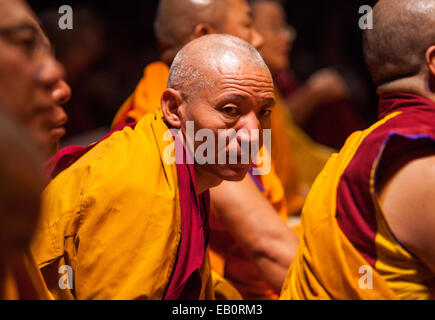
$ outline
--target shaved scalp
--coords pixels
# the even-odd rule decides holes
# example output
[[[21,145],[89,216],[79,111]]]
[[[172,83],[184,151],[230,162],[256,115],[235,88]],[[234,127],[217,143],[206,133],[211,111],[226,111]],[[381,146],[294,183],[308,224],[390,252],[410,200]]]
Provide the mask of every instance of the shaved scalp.
[[[220,73],[236,73],[242,64],[253,66],[258,69],[262,68],[270,74],[269,70],[261,56],[255,48],[245,41],[235,36],[220,34],[214,34],[201,37],[190,42],[178,52],[171,66],[168,83],[168,87],[180,91],[184,98],[188,100],[198,95],[203,90],[209,88],[215,84],[216,78],[213,74]]]
[[[435,0],[380,0],[373,9],[373,30],[364,30],[363,39],[363,44],[366,63],[376,85],[380,86],[389,82],[400,79],[417,75],[422,71],[425,65],[425,55],[428,48],[435,44]]]
[[[201,23],[205,23],[217,28],[226,18],[226,0],[160,0],[154,27],[156,36],[162,51],[169,49],[179,49],[190,40],[190,37],[196,25]]]

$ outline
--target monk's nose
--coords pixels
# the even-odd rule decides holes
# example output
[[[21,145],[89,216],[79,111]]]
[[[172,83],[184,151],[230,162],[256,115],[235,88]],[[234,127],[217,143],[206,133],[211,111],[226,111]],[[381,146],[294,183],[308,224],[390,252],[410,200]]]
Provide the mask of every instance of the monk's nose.
[[[240,144],[243,140],[248,141],[252,144],[258,143],[259,141],[260,128],[261,128],[259,119],[257,117],[253,111],[252,113],[247,116],[241,129],[242,134],[238,134]]]
[[[67,83],[63,80],[60,80],[56,85],[53,90],[52,93],[52,98],[54,101],[56,105],[63,105],[69,101],[71,97],[71,89]]]
[[[37,73],[37,80],[41,85],[50,90],[52,90],[61,80],[64,76],[64,69],[60,63],[52,56],[48,56],[42,63]]]
[[[257,50],[261,48],[264,44],[264,39],[262,35],[254,28],[252,34],[252,36],[251,45],[257,49]]]

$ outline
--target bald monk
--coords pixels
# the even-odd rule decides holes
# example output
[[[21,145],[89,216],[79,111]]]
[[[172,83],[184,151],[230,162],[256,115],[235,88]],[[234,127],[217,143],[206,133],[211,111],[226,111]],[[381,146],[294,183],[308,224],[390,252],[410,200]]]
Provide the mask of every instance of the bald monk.
[[[435,2],[431,0],[380,0],[373,10],[374,28],[364,32],[364,49],[365,59],[380,96],[379,109],[379,121],[367,130],[354,133],[347,141],[343,149],[331,158],[316,181],[304,207],[302,221],[302,239],[297,256],[291,266],[281,295],[281,299],[425,299],[434,298],[435,262],[435,249],[433,245],[435,226],[434,203],[435,167],[435,27]]]
[[[299,194],[297,179],[293,172],[288,145],[280,143],[280,148],[287,152],[281,162],[285,171],[278,177],[273,166],[270,173],[255,177],[248,175],[240,182],[223,182],[219,187],[211,189],[211,258],[213,270],[231,282],[242,294],[245,299],[277,299],[290,262],[296,251],[298,240],[296,236],[286,224],[290,212],[299,212],[304,198]],[[160,2],[155,25],[156,34],[161,52],[162,62],[153,63],[146,68],[143,77],[132,96],[124,103],[114,120],[113,127],[118,128],[132,121],[136,121],[159,106],[161,93],[165,90],[170,65],[175,55],[181,46],[191,40],[207,34],[216,33],[227,33],[238,36],[247,41],[257,48],[262,45],[263,39],[252,26],[251,10],[245,0],[211,0],[202,2],[187,0],[165,0]],[[278,144],[275,140],[282,136],[279,130],[285,130],[280,116],[273,113],[272,127],[273,155],[276,151]],[[280,180],[283,176],[287,183],[285,191]],[[224,298],[225,292],[219,292],[217,298]]]
[[[162,95],[161,106],[135,124],[114,133],[91,148],[75,162],[59,174],[48,186],[44,194],[43,219],[33,250],[49,289],[55,298],[70,299],[213,299],[208,252],[208,189],[218,185],[224,180],[242,180],[251,166],[252,159],[246,164],[217,164],[218,153],[215,160],[202,165],[185,163],[197,149],[199,143],[185,144],[187,121],[193,121],[195,133],[204,128],[216,134],[219,129],[266,129],[270,127],[270,113],[274,103],[273,84],[269,70],[256,50],[242,39],[226,35],[209,35],[189,43],[177,54],[171,67],[167,88]],[[227,142],[225,151],[234,150],[240,155],[240,144],[245,143],[263,143],[253,135],[241,135],[231,143]],[[59,268],[65,265],[70,266],[71,279],[63,288],[59,288]],[[235,116],[233,106],[244,100],[243,109]],[[175,148],[175,164],[171,156],[171,146]]]
[[[2,250],[2,264],[3,272],[0,285],[1,289],[0,298],[7,299],[51,299],[38,268],[27,246],[35,228],[37,214],[39,209],[39,197],[38,190],[42,191],[41,173],[42,167],[35,171],[35,159],[38,158],[27,144],[34,144],[39,150],[43,159],[47,160],[57,151],[60,139],[64,133],[62,126],[67,119],[61,105],[69,99],[70,89],[62,79],[63,69],[51,54],[50,45],[35,16],[24,0],[0,0],[0,109],[12,117],[2,121],[3,136],[2,154],[8,154],[3,165],[1,198],[8,203],[3,203],[1,229],[1,233],[5,238],[1,243],[9,248],[7,254]],[[16,121],[22,125],[17,129],[7,123]],[[19,245],[11,244],[11,237],[16,237],[15,241],[20,241]],[[7,212],[16,216],[6,216]],[[18,134],[17,130],[25,131]]]

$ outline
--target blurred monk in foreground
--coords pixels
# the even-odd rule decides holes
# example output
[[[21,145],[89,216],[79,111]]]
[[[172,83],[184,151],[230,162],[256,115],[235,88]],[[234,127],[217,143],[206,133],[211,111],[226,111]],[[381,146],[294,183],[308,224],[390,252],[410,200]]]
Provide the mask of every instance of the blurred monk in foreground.
[[[281,118],[278,114],[272,121],[272,168],[268,174],[254,176],[251,169],[249,175],[240,182],[223,182],[219,187],[211,189],[211,234],[210,239],[212,267],[215,272],[229,281],[237,288],[245,299],[277,299],[286,273],[296,251],[298,240],[296,235],[286,224],[289,213],[298,212],[302,205],[303,199],[298,190],[298,183],[292,167],[288,142],[276,143],[286,135],[282,131]],[[166,86],[169,73],[169,66],[179,49],[191,40],[208,34],[225,33],[237,36],[247,41],[257,48],[261,47],[263,39],[252,26],[252,12],[245,0],[211,0],[201,3],[189,0],[165,0],[160,2],[155,25],[155,30],[161,52],[161,62],[153,63],[145,68],[144,76],[131,96],[123,105],[114,120],[113,127],[121,127],[127,123],[138,120],[147,113],[152,113],[160,104],[160,97]],[[277,175],[274,168],[275,154],[278,144],[281,149],[288,151],[283,159],[285,171]],[[229,297],[218,280],[216,289],[218,298]],[[236,117],[242,107],[240,103],[233,106],[232,111]],[[283,176],[286,180],[289,190],[284,190],[280,180]]]
[[[42,159],[39,168],[35,169],[36,157],[24,140],[28,139],[30,144],[34,144],[38,147],[43,159],[47,160],[57,151],[60,139],[64,133],[62,126],[66,120],[66,115],[60,105],[68,100],[70,95],[69,87],[62,81],[63,69],[53,57],[48,40],[43,33],[35,16],[24,0],[0,0],[0,108],[13,118],[2,122],[3,137],[2,154],[8,154],[2,165],[2,190],[1,195],[7,203],[3,203],[2,211],[1,234],[8,238],[14,237],[21,242],[19,246],[7,241],[1,241],[8,250],[8,254],[2,254],[2,261],[7,267],[0,284],[2,288],[1,298],[10,299],[51,299],[34,260],[26,246],[30,240],[36,226],[39,209],[39,198],[44,180],[42,176]],[[25,132],[17,134],[17,129],[7,122],[16,122],[20,124],[20,129]]]
[[[34,146],[29,141],[29,137],[22,133],[23,129],[17,125],[10,117],[6,117],[4,113],[0,111],[0,151],[3,156],[0,161],[0,300],[31,299],[50,299],[41,275],[29,251],[29,245],[35,230],[39,215],[40,203],[40,196],[43,189],[45,178],[42,168],[42,159]]]
[[[167,88],[161,98],[161,107],[144,117],[137,123],[115,132],[100,142],[89,147],[48,185],[44,193],[43,221],[33,248],[49,290],[55,298],[72,299],[214,299],[208,253],[209,188],[217,186],[224,180],[239,181],[244,179],[256,155],[250,155],[248,163],[241,163],[245,144],[262,146],[262,130],[270,128],[270,116],[274,103],[274,90],[271,74],[258,52],[244,40],[228,35],[208,35],[190,42],[176,56],[171,66]],[[242,134],[225,142],[224,155],[237,153],[237,164],[218,164],[218,151],[210,161],[199,164],[196,152],[201,145],[197,140],[191,141],[188,127],[194,123],[194,133],[207,131],[214,136],[213,146],[216,150],[218,129],[259,130],[261,136]],[[66,288],[59,288],[59,269],[69,265],[71,280]]]
[[[431,0],[380,0],[373,9],[374,29],[364,31],[363,43],[366,62],[380,97],[379,108],[379,121],[365,131],[354,133],[347,141],[343,149],[331,158],[315,183],[308,197],[302,213],[302,239],[297,255],[290,268],[281,297],[286,299],[434,299],[435,261],[434,233],[435,229],[435,85],[435,2]]]

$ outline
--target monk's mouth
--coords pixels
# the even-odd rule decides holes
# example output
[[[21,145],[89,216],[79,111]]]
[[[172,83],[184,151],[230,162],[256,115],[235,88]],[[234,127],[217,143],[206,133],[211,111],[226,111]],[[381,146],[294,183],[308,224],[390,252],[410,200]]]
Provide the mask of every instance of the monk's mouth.
[[[50,134],[53,138],[54,139],[58,140],[62,138],[66,133],[66,131],[64,127],[56,127],[50,130]]]

